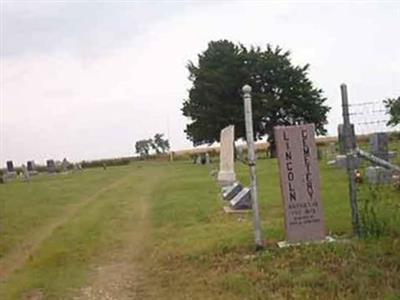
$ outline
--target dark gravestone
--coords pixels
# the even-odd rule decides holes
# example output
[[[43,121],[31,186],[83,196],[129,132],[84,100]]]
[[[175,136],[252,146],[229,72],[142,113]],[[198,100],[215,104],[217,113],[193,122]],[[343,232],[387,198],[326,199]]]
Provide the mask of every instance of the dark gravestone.
[[[47,166],[47,170],[49,173],[53,173],[56,172],[56,166],[54,160],[50,159],[51,160],[47,160],[46,164]]]
[[[27,169],[30,173],[31,172],[35,170],[35,166],[34,161],[27,161]]]
[[[338,138],[339,150],[339,154],[346,154],[345,151],[345,140],[343,128],[344,127],[343,124],[339,124],[338,127]],[[352,138],[351,136],[352,145],[351,145],[354,150],[356,147],[356,140],[355,133],[354,124],[351,124],[351,132]]]
[[[386,161],[389,161],[389,152],[388,150],[389,138],[388,134],[382,132],[380,133],[375,133],[370,136],[369,145],[370,143],[370,151],[373,155],[382,159]]]
[[[14,168],[13,163],[12,161],[8,161],[6,162],[7,168],[7,172],[15,172]]]
[[[234,209],[251,209],[252,207],[251,196],[250,189],[248,188],[243,188],[236,196],[235,195],[231,201],[230,199],[230,206]]]
[[[274,131],[277,147],[277,151],[280,174],[280,179],[285,215],[285,222],[286,238],[288,242],[295,242],[325,239],[325,229],[322,204],[320,194],[320,182],[315,139],[315,128],[313,124],[283,127],[275,127]]]
[[[16,178],[17,177],[17,173],[14,168],[13,163],[12,161],[7,161],[6,164],[7,168],[2,177],[3,182],[7,182],[12,180]]]
[[[233,185],[229,186],[223,188],[223,195],[222,193],[223,199],[228,201],[232,199],[243,189],[242,185],[239,182],[235,182]]]

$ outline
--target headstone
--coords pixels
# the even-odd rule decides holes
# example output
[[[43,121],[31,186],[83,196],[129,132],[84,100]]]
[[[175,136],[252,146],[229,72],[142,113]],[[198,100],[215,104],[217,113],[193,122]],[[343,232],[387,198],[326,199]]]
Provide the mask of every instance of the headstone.
[[[236,180],[236,176],[234,170],[234,126],[230,125],[222,130],[220,136],[220,168],[217,179],[221,186],[225,186],[233,184]]]
[[[22,180],[27,181],[31,180],[30,179],[30,175],[28,170],[26,166],[23,164],[21,168],[22,170]]]
[[[238,146],[237,148],[236,146],[236,151],[238,160],[242,162],[246,161],[245,160],[244,153],[244,147],[242,146]]]
[[[205,162],[206,164],[210,164],[210,156],[208,152],[205,154]]]
[[[387,133],[381,132],[379,133],[375,133],[370,136],[370,141],[369,139],[370,147],[370,153],[377,157],[382,159],[386,161],[389,161],[389,150],[388,152],[389,137]]]
[[[35,166],[34,161],[28,161],[27,164],[27,170],[30,172],[35,170]]]
[[[368,182],[372,184],[388,184],[392,183],[393,171],[384,168],[379,166],[371,166],[366,168],[365,176],[366,176]]]
[[[49,173],[55,173],[56,171],[56,166],[54,160],[50,159],[51,160],[47,160],[46,165],[47,165],[47,169]]]
[[[345,151],[345,144],[343,128],[344,127],[343,124],[339,124],[338,127],[338,138],[339,150],[339,154],[346,154]],[[352,148],[356,148],[356,140],[355,133],[354,124],[351,124],[351,132],[352,136],[351,140],[353,143]]]
[[[313,124],[304,125],[283,127],[275,127],[274,131],[277,147],[277,152],[280,174],[280,179],[285,215],[285,224],[286,238],[288,242],[295,242],[317,240],[325,240],[325,229],[322,203],[320,193],[320,182],[315,139],[315,128]]]
[[[234,209],[251,209],[252,207],[251,196],[250,189],[245,187],[235,196],[230,200],[230,206]]]
[[[63,172],[67,172],[68,170],[69,163],[66,158],[64,158],[61,164],[62,170]]]
[[[7,167],[6,170],[3,175],[2,179],[4,183],[12,180],[16,178],[17,177],[17,173],[14,168],[13,163],[12,161],[7,161],[6,164]]]
[[[15,172],[13,164],[13,161],[8,161],[6,162],[7,168],[7,172]]]
[[[228,201],[232,199],[243,189],[242,185],[238,182],[235,182],[234,184],[230,186],[224,187],[222,193],[223,199]]]
[[[197,155],[196,158],[196,164],[200,165],[201,163],[201,155]]]

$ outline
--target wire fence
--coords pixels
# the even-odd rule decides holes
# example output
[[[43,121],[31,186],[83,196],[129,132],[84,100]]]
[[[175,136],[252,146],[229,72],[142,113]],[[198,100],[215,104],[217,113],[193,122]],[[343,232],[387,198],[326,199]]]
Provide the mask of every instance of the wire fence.
[[[395,127],[389,126],[387,124],[390,118],[388,110],[385,106],[384,101],[367,101],[365,102],[361,102],[353,103],[349,104],[349,115],[351,122],[355,127],[355,131],[357,135],[361,135],[379,132],[388,132],[392,131],[399,130],[400,128],[399,126]]]

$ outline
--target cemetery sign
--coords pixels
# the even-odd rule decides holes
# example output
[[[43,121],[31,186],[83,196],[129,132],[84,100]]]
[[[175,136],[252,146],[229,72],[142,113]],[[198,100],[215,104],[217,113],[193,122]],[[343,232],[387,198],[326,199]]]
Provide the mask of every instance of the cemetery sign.
[[[288,242],[294,242],[325,239],[325,230],[322,204],[320,194],[320,184],[319,171],[317,161],[317,152],[314,133],[314,124],[282,127],[275,127],[274,132],[277,148],[277,152],[280,174],[281,189],[285,213],[285,224],[286,238]]]

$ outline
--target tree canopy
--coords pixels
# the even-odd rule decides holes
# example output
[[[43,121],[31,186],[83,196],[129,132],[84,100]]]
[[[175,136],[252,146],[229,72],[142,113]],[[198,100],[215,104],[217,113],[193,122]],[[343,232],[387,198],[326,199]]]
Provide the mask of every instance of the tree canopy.
[[[400,124],[400,97],[396,97],[398,98],[389,98],[385,100],[384,101],[385,106],[388,111],[390,116],[390,120],[388,121],[388,125],[395,126],[399,124]]]
[[[322,95],[322,90],[315,88],[312,82],[307,78],[309,65],[301,66],[294,66],[291,61],[289,51],[284,51],[279,47],[273,47],[269,44],[264,51],[259,47],[253,47],[247,48],[240,44],[235,44],[226,40],[209,42],[207,50],[198,55],[198,65],[190,61],[187,66],[192,86],[189,91],[189,97],[184,101],[182,111],[184,116],[189,117],[191,121],[187,126],[185,131],[188,137],[194,144],[209,143],[219,140],[220,130],[231,124],[235,125],[235,138],[245,137],[244,115],[241,89],[244,84],[250,84],[252,88],[252,95],[253,117],[255,138],[260,138],[268,133],[269,141],[273,143],[273,127],[279,125],[291,125],[307,123],[314,123],[317,134],[325,134],[324,125],[330,108],[324,105],[326,99]]]

